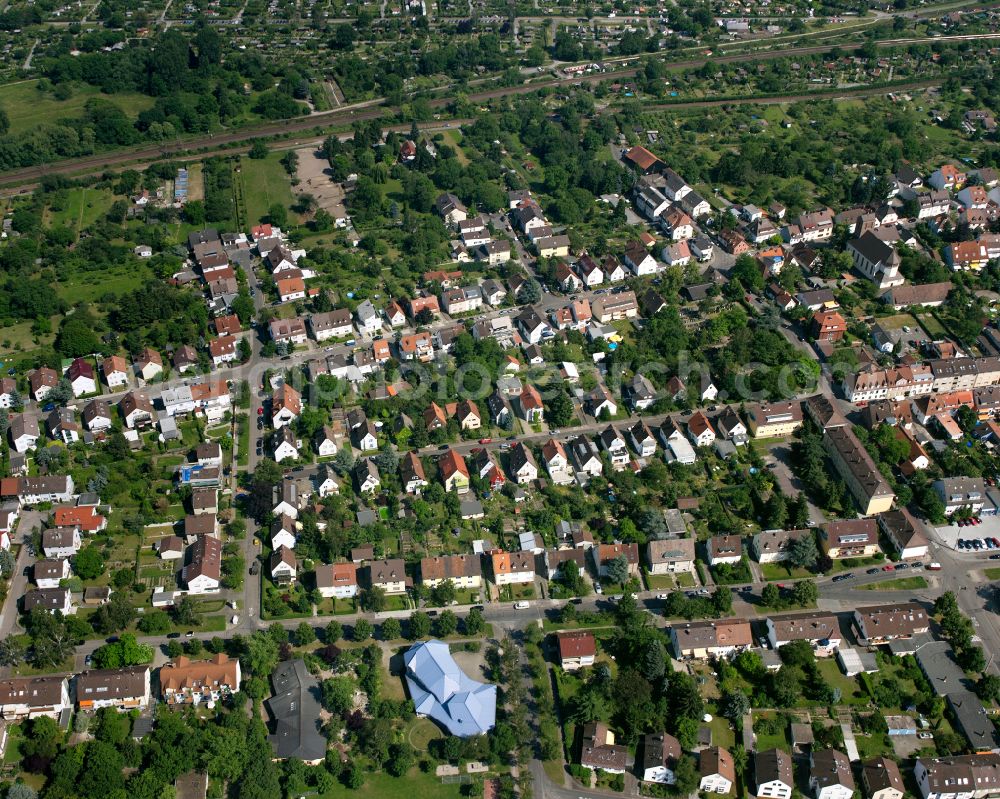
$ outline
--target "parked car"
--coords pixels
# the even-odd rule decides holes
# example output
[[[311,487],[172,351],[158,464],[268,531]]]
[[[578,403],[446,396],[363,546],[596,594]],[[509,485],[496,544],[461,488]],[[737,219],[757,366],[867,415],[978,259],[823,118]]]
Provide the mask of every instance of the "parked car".
[[[891,564],[886,564],[886,565],[882,567],[882,571],[885,572],[891,572],[895,570],[895,567]]]
[[[867,569],[866,574],[871,575],[880,573],[880,569],[877,567]]]

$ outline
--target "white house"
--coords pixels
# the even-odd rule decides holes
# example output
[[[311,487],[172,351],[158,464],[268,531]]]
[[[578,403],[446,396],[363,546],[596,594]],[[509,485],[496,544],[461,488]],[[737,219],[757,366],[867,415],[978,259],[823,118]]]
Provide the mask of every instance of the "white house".
[[[642,778],[643,782],[651,782],[666,785],[673,785],[675,781],[675,772],[676,764],[682,755],[681,745],[675,737],[665,733],[651,733],[644,736],[643,743]]]
[[[315,576],[317,589],[322,597],[329,598],[346,599],[356,596],[358,592],[357,565],[353,563],[339,563],[335,564],[318,564],[315,568]]]
[[[641,242],[636,241],[628,244],[625,253],[625,262],[635,275],[639,277],[653,275],[657,274],[658,268],[657,261],[649,252]]]
[[[855,791],[855,785],[850,762],[846,754],[834,749],[822,749],[812,751],[810,759],[810,771],[809,786],[814,792],[815,799],[852,799]]]
[[[279,518],[274,521],[271,526],[271,545],[273,550],[276,550],[283,546],[289,549],[294,549],[296,542],[296,532],[295,521],[287,515],[281,514]]]
[[[42,531],[42,549],[46,558],[69,558],[76,554],[81,549],[81,537],[78,527],[59,527]]]
[[[543,445],[542,454],[546,468],[553,483],[559,485],[571,483],[573,479],[573,470],[563,446],[559,441],[553,438]]]
[[[296,459],[300,456],[297,447],[297,441],[294,434],[289,426],[285,426],[278,429],[275,434],[274,443],[274,451],[273,456],[275,461],[279,463],[285,460]]]

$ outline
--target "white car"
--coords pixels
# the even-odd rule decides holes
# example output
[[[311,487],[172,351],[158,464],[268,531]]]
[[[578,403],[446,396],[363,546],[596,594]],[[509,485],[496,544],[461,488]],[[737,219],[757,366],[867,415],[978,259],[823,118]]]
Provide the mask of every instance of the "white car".
[[[530,608],[530,602],[521,600],[514,604],[514,608],[519,610],[526,609]]]
[[[239,615],[233,615],[231,619],[231,624],[234,626],[239,624]]]

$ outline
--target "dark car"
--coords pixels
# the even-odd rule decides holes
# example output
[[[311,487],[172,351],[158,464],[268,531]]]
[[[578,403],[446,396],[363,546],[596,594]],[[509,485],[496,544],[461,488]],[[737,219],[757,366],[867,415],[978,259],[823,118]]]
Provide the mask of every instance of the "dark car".
[[[470,610],[476,610],[481,612],[485,611],[485,607],[482,605],[475,605],[470,608]]]
[[[838,582],[843,581],[854,578],[854,573],[847,573],[845,574],[840,574],[833,577],[833,582]]]
[[[880,569],[877,567],[873,568],[871,568],[866,571],[866,574],[871,575],[880,573]]]
[[[166,637],[169,639],[176,639],[180,637],[180,633],[178,632],[172,632],[174,633],[169,633]]]
[[[905,563],[900,563],[895,565],[895,569],[898,570],[896,571],[910,568],[909,564]]]

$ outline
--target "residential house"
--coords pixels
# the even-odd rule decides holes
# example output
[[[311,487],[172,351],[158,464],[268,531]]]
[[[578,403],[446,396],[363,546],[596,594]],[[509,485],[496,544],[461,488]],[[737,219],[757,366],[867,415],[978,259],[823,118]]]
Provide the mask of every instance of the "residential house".
[[[749,620],[733,618],[729,619],[685,622],[673,624],[670,629],[671,641],[676,657],[705,660],[720,657],[729,657],[752,646],[754,641]]]
[[[762,564],[781,562],[787,560],[789,555],[789,550],[793,543],[801,538],[815,535],[811,528],[801,530],[771,530],[763,531],[754,535],[751,541],[751,552],[755,560]]]
[[[633,240],[626,245],[624,260],[635,276],[640,277],[654,275],[658,272],[658,265],[655,259],[641,242]]]
[[[277,550],[282,547],[290,549],[294,549],[296,542],[296,531],[295,520],[287,514],[281,513],[272,523],[270,529],[270,538],[272,550]]]
[[[137,376],[148,382],[159,375],[163,374],[163,361],[161,356],[158,352],[147,347],[142,350],[136,360],[134,366]]]
[[[586,572],[586,548],[582,545],[566,549],[548,549],[543,552],[547,578],[551,580],[556,579],[562,572],[567,563],[572,562],[575,566],[577,573],[582,574]],[[583,540],[583,531],[577,531],[578,536]]]
[[[702,750],[699,756],[699,766],[700,780],[698,789],[700,793],[709,794],[728,794],[732,792],[736,777],[734,761],[728,750],[717,746],[713,746]]]
[[[295,435],[290,426],[284,426],[278,428],[274,433],[272,441],[273,458],[276,462],[280,463],[286,460],[294,460],[299,458],[300,454],[297,446],[298,442]]]
[[[46,558],[69,558],[78,553],[82,544],[80,532],[77,527],[55,527],[43,531],[41,537],[42,550]]]
[[[930,622],[928,615],[922,606],[914,602],[856,608],[853,615],[853,620],[859,643],[865,646],[876,646],[898,639],[908,639],[929,630]]]
[[[688,465],[695,463],[696,459],[696,453],[688,439],[673,419],[668,416],[661,425],[658,431],[658,435],[666,450],[666,455],[668,462],[677,462]]]
[[[967,179],[967,175],[954,165],[946,163],[932,173],[927,180],[928,185],[940,190],[957,191],[964,185]]]
[[[714,429],[707,417],[702,411],[696,411],[688,420],[687,426],[688,436],[693,444],[698,447],[704,447],[711,446],[717,437]]]
[[[17,453],[24,453],[36,447],[40,434],[37,418],[24,413],[9,416],[8,437],[12,446]]]
[[[407,585],[404,560],[397,558],[392,559],[374,560],[368,564],[368,586],[382,588],[386,594],[392,595],[405,593]]]
[[[277,586],[294,584],[297,576],[298,564],[293,551],[285,547],[280,547],[270,556],[270,575]]]
[[[758,751],[754,757],[756,791],[754,795],[760,799],[790,799],[795,785],[793,763],[790,755],[782,749],[771,749],[764,751]]]
[[[628,767],[629,755],[628,747],[616,744],[614,734],[604,722],[588,722],[582,726],[580,765],[585,768],[618,774],[624,774]]]
[[[36,561],[33,567],[32,580],[39,589],[58,589],[61,580],[69,579],[71,573],[69,559],[48,559]]]
[[[134,390],[125,394],[119,402],[118,408],[127,428],[132,428],[151,423],[155,415],[155,411],[150,397],[144,391]]]
[[[641,769],[642,781],[666,785],[672,785],[676,782],[675,775],[676,764],[682,755],[681,745],[676,738],[666,733],[649,733],[644,736],[642,745],[643,757]]]
[[[433,588],[446,581],[450,581],[456,589],[464,590],[469,589],[478,589],[482,587],[482,570],[480,557],[475,554],[460,554],[443,556],[423,558],[420,563],[421,583],[429,588]]]
[[[127,385],[129,376],[129,370],[127,362],[120,356],[114,355],[106,358],[102,361],[101,368],[102,374],[107,385],[111,388],[116,388],[122,386]]]
[[[174,662],[164,665],[159,671],[159,680],[163,700],[168,706],[187,705],[197,706],[202,702],[217,702],[239,691],[242,677],[239,659],[232,659],[224,653],[218,653],[208,660],[202,661],[193,661],[185,656],[181,656]]]
[[[596,570],[600,577],[606,577],[608,573],[608,567],[610,563],[618,558],[623,558],[627,561],[628,573],[632,576],[638,576],[640,563],[638,545],[634,543],[617,543],[615,544],[601,544],[593,546],[589,550]]]
[[[222,545],[219,539],[207,535],[199,537],[187,550],[187,564],[181,569],[181,581],[189,593],[198,594],[218,591],[221,583],[221,565]]]
[[[494,583],[498,586],[519,583],[532,583],[535,578],[535,556],[531,551],[508,552],[497,551],[490,554],[491,565]]]
[[[461,494],[469,491],[470,475],[467,466],[463,457],[454,449],[448,449],[446,453],[439,458],[438,466],[443,485],[446,491],[453,491]]]
[[[656,440],[649,428],[644,422],[640,420],[627,429],[629,440],[633,448],[640,457],[646,458],[650,457],[655,453],[656,447]]]
[[[693,573],[695,568],[695,542],[693,538],[668,538],[649,541],[646,546],[646,556],[651,574]]]
[[[602,449],[607,453],[611,467],[615,471],[620,471],[626,468],[631,460],[625,439],[612,425],[608,425],[605,429],[598,434],[598,440]]]
[[[817,656],[829,656],[835,653],[842,640],[840,630],[839,621],[836,614],[824,612],[805,612],[766,618],[767,635],[773,649],[777,650],[786,644],[802,640],[809,642]]]
[[[39,402],[43,401],[51,390],[57,386],[60,378],[56,371],[48,367],[42,367],[28,373],[29,391],[33,399]]]
[[[733,442],[737,446],[744,446],[748,441],[747,428],[736,412],[731,406],[727,406],[717,419],[716,423],[723,438]]]
[[[850,557],[870,557],[879,551],[878,528],[876,521],[872,518],[828,522],[820,528],[820,543],[823,550],[830,558],[835,559]]]
[[[574,461],[576,472],[594,477],[600,476],[603,471],[603,465],[598,448],[594,441],[585,436],[581,435],[569,441],[570,453]]]
[[[353,473],[354,479],[358,492],[362,494],[374,493],[381,487],[379,470],[372,458],[360,458],[356,464]]]
[[[530,484],[538,478],[538,468],[530,449],[519,441],[512,445],[509,454],[509,472],[514,480],[520,485]]]
[[[906,789],[898,766],[894,760],[884,756],[880,756],[862,763],[861,780],[864,790],[864,795],[869,799],[903,799]]]
[[[961,477],[937,479],[933,484],[933,488],[943,503],[945,513],[949,515],[963,508],[976,515],[983,509],[985,502],[985,489],[982,478]]]
[[[559,485],[570,484],[573,480],[573,470],[563,445],[557,440],[552,437],[542,447],[542,457],[547,471],[553,483]]]
[[[521,413],[523,419],[531,424],[542,422],[544,415],[544,406],[540,395],[537,389],[530,383],[524,386],[518,398],[518,403]]]
[[[749,433],[755,438],[784,437],[790,435],[802,424],[803,419],[802,406],[798,401],[783,401],[781,402],[753,404],[746,407]]]
[[[929,551],[929,540],[921,530],[920,525],[905,508],[881,513],[877,518],[879,528],[896,551],[898,558],[904,560],[926,557]]]
[[[337,563],[335,564],[317,564],[315,568],[315,578],[317,590],[325,598],[348,599],[356,596],[358,592],[357,565],[353,563]]]
[[[623,391],[625,401],[633,411],[637,412],[649,408],[655,401],[657,396],[656,391],[650,380],[644,375],[637,373],[626,385]]]
[[[299,392],[287,384],[282,384],[272,395],[271,419],[273,427],[280,428],[291,424],[301,415],[301,396]]]
[[[592,632],[586,631],[558,632],[556,636],[561,668],[566,671],[572,671],[593,665],[596,657],[596,641]]]
[[[741,537],[737,535],[723,534],[713,536],[707,541],[708,561],[711,566],[722,564],[734,565],[739,564],[743,556],[743,546]]]
[[[120,711],[127,711],[146,708],[150,701],[150,670],[148,666],[133,666],[125,668],[85,671],[77,675],[75,692],[78,710],[94,711],[107,707],[112,707]]]
[[[58,611],[65,615],[73,615],[76,609],[72,606],[72,596],[69,588],[54,588],[52,589],[39,589],[26,592],[22,599],[22,609],[24,614],[30,614],[34,609],[39,608],[53,615]]]
[[[294,345],[304,344],[307,339],[306,322],[298,316],[286,319],[274,319],[269,324],[269,332],[271,340],[277,344]]]
[[[49,676],[39,675],[28,677],[12,677],[0,681],[0,718],[6,721],[38,718],[43,716],[58,720],[63,712],[72,708],[69,692],[69,679],[62,675]]]
[[[813,315],[811,323],[811,332],[817,341],[834,343],[841,340],[847,332],[847,325],[842,315],[835,311],[818,311]]]
[[[855,791],[855,784],[849,758],[843,753],[834,749],[820,749],[811,751],[809,785],[814,792],[815,799],[852,799]]]
[[[405,493],[419,495],[428,484],[422,463],[418,455],[413,452],[407,452],[401,457],[399,467],[401,480]]]
[[[88,394],[97,392],[97,384],[93,366],[85,358],[75,358],[67,369],[66,378],[71,385],[74,397],[79,397]]]
[[[592,318],[603,324],[614,321],[620,321],[638,316],[638,303],[635,293],[631,290],[613,294],[606,294],[596,298],[591,303]]]
[[[1000,781],[1000,755],[992,752],[969,755],[962,755],[931,759],[917,758],[913,769],[913,773],[922,799],[977,799],[981,797],[994,797],[997,793],[997,786]]]
[[[312,314],[309,318],[309,327],[315,340],[320,342],[333,338],[350,338],[353,333],[352,318],[349,309],[336,309],[328,312]]]

